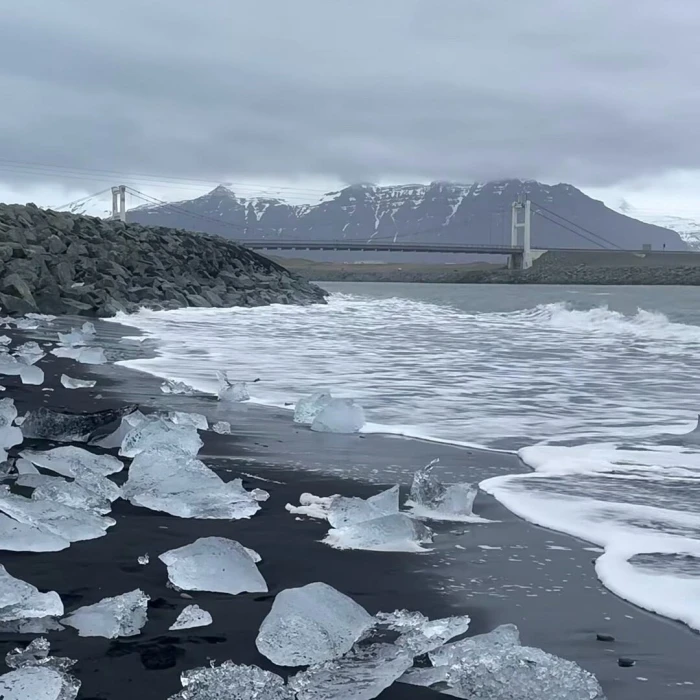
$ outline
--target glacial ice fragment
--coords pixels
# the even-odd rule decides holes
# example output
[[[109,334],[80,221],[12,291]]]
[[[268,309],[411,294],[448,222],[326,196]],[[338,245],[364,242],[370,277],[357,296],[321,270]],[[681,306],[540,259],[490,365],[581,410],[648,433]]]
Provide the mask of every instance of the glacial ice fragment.
[[[0,346],[6,346],[10,344],[11,344],[12,340],[9,336],[5,335],[1,335],[0,338]]]
[[[92,341],[96,332],[94,325],[87,321],[81,328],[74,328],[68,333],[64,333],[58,332],[58,340],[62,345],[71,346],[85,345],[86,343]]]
[[[76,359],[79,363],[93,365],[98,365],[105,364],[108,360],[102,347],[86,347],[81,350]]]
[[[5,700],[75,700],[78,694],[81,683],[73,677],[51,668],[30,666],[15,670],[0,676],[0,699]]]
[[[360,522],[356,522],[343,528],[335,528],[330,530],[323,542],[336,548],[343,549],[360,549],[376,551],[402,551],[413,552],[424,551],[420,545],[432,542],[432,531],[421,523],[402,513],[398,513]]]
[[[250,396],[245,382],[236,381],[231,379],[225,372],[217,371],[217,376],[220,382],[220,387],[218,393],[219,400],[234,403],[250,400]]]
[[[25,450],[19,454],[37,466],[68,477],[80,478],[87,473],[96,475],[105,476],[116,473],[122,470],[124,466],[122,461],[111,455],[98,455],[80,447],[72,446],[62,446],[42,452],[30,450]]]
[[[53,478],[37,486],[32,493],[32,500],[44,500],[91,512],[102,515],[109,513],[111,509],[111,502],[98,494],[90,490],[77,481],[69,482],[59,478]]]
[[[520,637],[518,627],[513,624],[504,624],[495,628],[490,632],[472,636],[465,639],[447,644],[430,652],[429,657],[433,666],[448,666],[459,663],[461,659],[466,657],[475,649],[483,649],[488,646],[499,647],[520,646]]]
[[[256,641],[257,650],[278,666],[300,666],[327,662],[349,652],[357,640],[374,625],[374,618],[352,599],[326,584],[318,582],[301,587],[283,590],[276,596],[271,609],[261,625]]]
[[[6,450],[23,442],[23,434],[21,429],[13,424],[17,416],[17,411],[13,399],[9,398],[0,399],[0,462],[6,461]]]
[[[326,392],[319,392],[300,399],[295,406],[294,415],[293,419],[295,423],[311,425],[316,417],[328,404],[332,399],[331,394]]]
[[[430,519],[459,521],[461,519],[473,519],[473,504],[478,491],[477,485],[468,483],[442,484],[431,472],[440,460],[434,460],[425,467],[415,472],[407,505],[411,507],[413,514],[419,517]]]
[[[62,551],[70,546],[70,541],[64,538],[49,532],[45,532],[33,525],[19,522],[0,512],[0,550],[24,552],[47,552]]]
[[[166,394],[194,395],[195,391],[192,387],[183,382],[172,380],[166,380],[161,386],[161,391]]]
[[[410,668],[413,663],[413,655],[406,650],[390,644],[374,644],[363,648],[354,649],[346,655],[319,665],[313,665],[289,679],[289,687],[297,692],[297,700],[371,700],[376,697]]]
[[[37,588],[26,582],[11,576],[6,570],[4,566],[0,565],[0,622],[12,621],[30,618],[42,618],[48,616],[54,617],[62,615],[64,611],[63,604],[58,594],[53,591],[45,593],[40,593]]]
[[[181,675],[181,683],[184,689],[178,694],[171,696],[170,700],[295,700],[294,694],[285,684],[281,677],[269,671],[263,670],[255,666],[239,665],[228,660],[219,666],[206,666],[185,671]]]
[[[144,566],[149,564],[150,560],[148,553],[141,555],[137,558],[137,560],[140,565]]]
[[[231,424],[226,421],[218,421],[212,425],[212,430],[218,434],[229,435],[231,434]]]
[[[45,353],[41,347],[34,341],[29,341],[16,347],[13,352],[18,361],[28,365],[33,365],[45,356]]]
[[[68,671],[77,661],[66,657],[53,657],[49,655],[50,649],[50,645],[47,639],[42,636],[33,640],[24,648],[16,648],[6,654],[5,660],[6,664],[9,668],[16,669],[30,667],[40,667],[51,668],[58,671]]]
[[[108,432],[106,428],[96,431],[92,436],[89,444],[108,449],[121,447],[123,441],[127,434],[134,428],[150,420],[157,420],[158,416],[152,414],[144,415],[139,409],[128,415],[122,417],[119,426],[115,431]]]
[[[118,409],[110,409],[89,413],[59,412],[43,407],[28,411],[22,425],[22,431],[26,437],[45,439],[61,442],[87,442],[95,431],[119,420],[124,416],[134,412],[139,408],[135,405],[128,405]]]
[[[133,428],[127,433],[122,442],[119,454],[126,457],[133,457],[146,450],[169,448],[174,446],[194,456],[203,445],[196,428],[190,425],[176,425],[159,418],[159,419],[145,422]]]
[[[12,319],[15,324],[16,328],[22,330],[33,330],[38,328],[40,324],[38,320],[30,315],[25,316],[27,317],[22,318]]]
[[[97,603],[79,608],[61,621],[65,624],[75,628],[81,637],[104,637],[110,639],[133,636],[139,634],[147,621],[147,608],[149,596],[139,589],[118,596],[105,598]]]
[[[197,605],[193,604],[186,607],[182,610],[173,624],[169,628],[169,630],[187,629],[207,626],[214,623],[210,613],[202,609]]]
[[[65,629],[61,624],[52,617],[48,617],[31,618],[24,620],[0,621],[0,633],[9,634],[45,634],[52,631],[60,631]]]
[[[26,363],[18,361],[15,357],[9,356],[2,356],[0,359],[0,375],[13,376],[19,376],[23,384],[28,385],[41,385],[44,380],[44,374],[42,369]]]
[[[389,489],[367,499],[352,497],[337,496],[332,499],[328,511],[328,520],[331,527],[340,528],[356,523],[374,519],[386,515],[394,514],[399,512],[399,487],[397,485]]]
[[[133,504],[184,518],[221,519],[236,519],[249,518],[260,510],[255,493],[246,491],[239,479],[226,483],[212,470],[188,453],[173,447],[161,446],[138,453],[132,462],[128,478],[122,490],[123,496]]]
[[[96,385],[96,380],[83,380],[75,378],[70,377],[66,374],[62,374],[60,380],[62,386],[68,389],[72,389],[91,388]]]
[[[430,652],[441,647],[451,639],[463,634],[469,629],[470,617],[466,615],[431,620],[418,612],[412,612],[405,610],[398,610],[391,613],[377,613],[376,618],[379,624],[401,633],[395,642],[397,646],[410,651],[412,655],[416,656]]]
[[[331,399],[316,416],[311,425],[311,431],[333,433],[357,433],[365,423],[365,417],[363,408],[349,399]]]
[[[172,411],[165,414],[165,419],[176,425],[185,425],[192,426],[199,430],[208,430],[209,427],[207,418],[202,414],[176,411]]]
[[[193,543],[161,554],[158,558],[167,565],[169,580],[177,589],[226,593],[234,595],[244,592],[267,592],[267,585],[251,556],[244,547],[234,540],[221,537],[205,537],[197,540]]]

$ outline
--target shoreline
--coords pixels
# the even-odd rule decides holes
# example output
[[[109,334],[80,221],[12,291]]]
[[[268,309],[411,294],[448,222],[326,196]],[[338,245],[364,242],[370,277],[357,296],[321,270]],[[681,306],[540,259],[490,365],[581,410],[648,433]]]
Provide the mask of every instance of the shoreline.
[[[572,537],[534,526],[513,515],[487,494],[479,493],[474,512],[495,522],[475,524],[429,523],[437,532],[432,552],[424,555],[333,550],[319,542],[328,527],[322,522],[295,518],[284,510],[285,501],[297,505],[300,492],[367,496],[379,491],[377,485],[406,484],[406,475],[439,455],[442,479],[474,481],[527,469],[515,455],[492,453],[402,437],[376,434],[324,436],[292,423],[288,410],[253,405],[223,406],[210,397],[161,394],[159,377],[118,365],[87,366],[49,356],[40,362],[47,375],[43,387],[18,387],[15,378],[8,378],[6,396],[16,397],[20,411],[40,401],[49,406],[77,405],[84,411],[134,401],[151,408],[200,412],[212,420],[230,420],[234,434],[228,437],[206,432],[199,457],[222,474],[242,475],[247,486],[268,489],[272,497],[250,521],[185,521],[117,502],[112,512],[119,522],[101,539],[75,544],[57,554],[11,554],[10,573],[42,587],[60,591],[68,609],[134,588],[144,575],[160,607],[148,613],[157,624],[138,637],[116,641],[79,639],[72,629],[48,635],[54,652],[80,659],[76,670],[86,697],[115,698],[148,684],[148,698],[163,698],[179,690],[178,671],[205,664],[207,655],[270,668],[251,642],[276,590],[324,579],[373,611],[402,607],[418,610],[431,617],[466,613],[472,615],[471,635],[510,621],[520,626],[523,642],[577,662],[597,675],[610,700],[683,700],[696,697],[700,677],[695,668],[700,636],[680,624],[641,610],[604,589],[594,574],[591,546]],[[217,594],[195,594],[195,601],[214,615],[213,627],[169,634],[166,623],[182,603],[177,593],[166,587],[159,562],[142,568],[134,561],[148,546],[153,560],[159,550],[179,546],[206,534],[227,532],[263,554],[261,570],[270,584],[271,594],[251,602],[248,596],[235,596],[236,640],[227,637],[225,624],[227,599]],[[66,596],[57,581],[55,567],[42,565],[48,556],[58,563],[64,558],[84,574],[113,551],[118,553],[114,578],[91,577],[92,587],[80,580]],[[121,336],[138,334],[129,326],[99,323],[97,344],[105,346],[108,356],[141,354],[142,348],[117,344]],[[64,370],[68,375],[98,380],[94,389],[66,391],[55,385]],[[427,690],[396,684],[380,698],[440,697]],[[144,656],[175,663],[154,673],[144,666]],[[1,653],[32,637],[25,635],[2,641]],[[618,668],[617,657],[636,658],[635,668]],[[596,633],[612,634],[617,642],[596,642]],[[55,329],[40,328],[36,335],[55,338]],[[280,531],[292,542],[279,543]],[[264,483],[252,476],[284,483]],[[77,603],[75,597],[91,596]]]

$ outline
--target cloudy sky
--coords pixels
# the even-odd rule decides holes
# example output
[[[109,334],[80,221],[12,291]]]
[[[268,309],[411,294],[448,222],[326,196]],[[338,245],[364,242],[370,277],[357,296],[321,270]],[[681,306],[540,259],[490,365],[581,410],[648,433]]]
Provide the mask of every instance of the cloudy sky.
[[[641,211],[700,217],[700,0],[218,0],[121,0],[117,4],[92,0],[23,0],[3,6],[0,28],[0,199],[56,205],[123,181],[161,199],[196,197],[218,182],[231,182],[240,193],[278,192],[293,200],[312,200],[344,183],[370,181],[384,184],[436,180],[469,181],[511,177],[570,182],[615,205],[623,198]]]

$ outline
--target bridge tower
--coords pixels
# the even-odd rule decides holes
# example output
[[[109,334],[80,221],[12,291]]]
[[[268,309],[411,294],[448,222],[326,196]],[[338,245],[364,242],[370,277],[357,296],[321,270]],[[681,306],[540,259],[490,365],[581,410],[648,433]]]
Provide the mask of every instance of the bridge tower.
[[[532,265],[533,260],[531,249],[531,201],[527,198],[520,196],[517,201],[512,204],[511,235],[511,247],[523,247],[522,252],[512,253],[509,259],[508,267],[511,269],[529,269]],[[522,228],[522,245],[519,241],[520,237],[519,233]]]
[[[111,218],[114,220],[119,220],[126,223],[126,203],[125,199],[126,191],[126,186],[122,185],[111,187],[112,197],[112,213]]]

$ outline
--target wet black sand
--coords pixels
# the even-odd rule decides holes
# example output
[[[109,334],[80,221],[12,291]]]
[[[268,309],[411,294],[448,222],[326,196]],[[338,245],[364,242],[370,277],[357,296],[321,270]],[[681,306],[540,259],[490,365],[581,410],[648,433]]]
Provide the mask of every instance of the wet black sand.
[[[80,698],[166,698],[179,690],[179,671],[226,658],[275,670],[255,649],[254,638],[276,591],[314,581],[325,581],[350,595],[372,612],[400,608],[417,609],[432,617],[466,612],[472,616],[472,632],[482,632],[506,621],[518,624],[524,642],[576,661],[596,674],[611,700],[673,700],[700,696],[700,637],[681,625],[647,613],[608,593],[595,578],[589,545],[522,522],[485,494],[478,497],[475,511],[498,522],[476,525],[438,524],[434,552],[423,555],[337,551],[319,543],[327,528],[323,523],[292,517],[283,505],[298,502],[300,493],[368,495],[389,484],[439,455],[446,477],[475,480],[523,469],[516,458],[397,438],[319,435],[294,425],[288,412],[254,406],[225,407],[207,398],[162,395],[158,379],[110,365],[90,367],[50,356],[39,363],[47,375],[43,387],[22,387],[14,377],[2,381],[21,412],[39,403],[69,410],[94,410],[133,401],[149,407],[201,412],[214,420],[229,420],[235,435],[205,434],[201,458],[233,477],[244,474],[245,486],[268,489],[272,497],[252,519],[235,522],[182,520],[117,501],[111,513],[118,523],[101,539],[74,544],[62,553],[0,553],[0,561],[12,575],[60,593],[68,610],[140,587],[150,595],[149,620],[141,636],[113,641],[80,637],[71,628],[48,635],[55,653],[77,658],[76,673],[83,683]],[[191,601],[166,586],[166,571],[156,555],[208,535],[230,536],[263,555],[260,568],[270,587],[269,595],[224,595],[193,592]],[[169,633],[168,628],[182,608],[194,601],[213,615],[213,626]],[[397,684],[380,696],[385,699],[439,697],[427,690]],[[65,390],[58,381],[61,373],[98,379],[94,390]],[[123,329],[109,323],[100,327],[101,341],[111,353],[125,354],[117,341]],[[3,635],[0,639],[0,655],[33,636]],[[634,657],[635,667],[619,668],[618,657]],[[39,340],[56,336],[42,328],[29,334]],[[148,551],[152,563],[142,568],[135,559]],[[596,642],[596,632],[614,635],[615,642]]]

